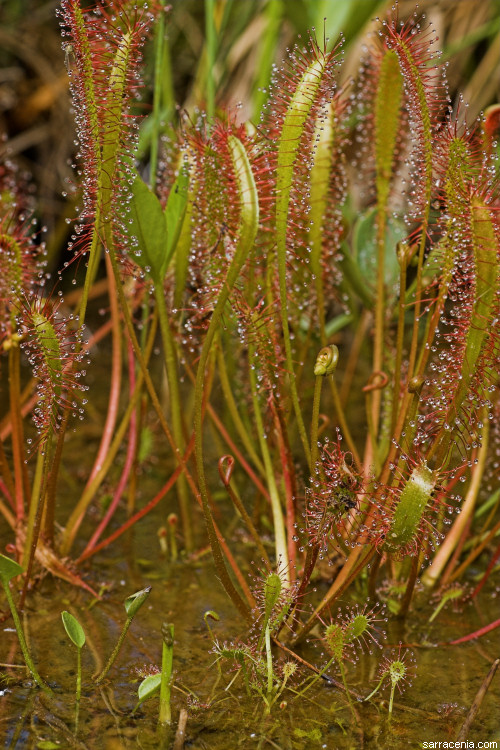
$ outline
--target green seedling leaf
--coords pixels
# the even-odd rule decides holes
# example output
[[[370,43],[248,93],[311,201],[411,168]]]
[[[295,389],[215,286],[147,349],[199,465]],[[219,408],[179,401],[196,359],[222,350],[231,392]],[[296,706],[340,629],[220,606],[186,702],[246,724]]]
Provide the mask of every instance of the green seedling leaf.
[[[77,648],[80,649],[84,646],[86,639],[84,631],[80,624],[74,616],[67,611],[63,611],[61,614],[63,624],[67,634],[70,639]]]
[[[149,586],[133,594],[126,599],[124,603],[125,608],[128,618],[131,620],[135,615],[144,603],[149,595],[151,590],[151,586]]]
[[[1,554],[0,555],[0,579],[4,587],[7,586],[10,580],[23,572],[23,568],[15,561]]]
[[[376,279],[377,273],[377,209],[370,209],[356,222],[353,232],[353,251],[361,276],[365,284],[367,279]],[[385,251],[385,280],[388,293],[393,295],[392,290],[396,288],[399,275],[399,265],[396,250],[397,244],[405,239],[407,235],[407,230],[403,223],[389,217],[386,224]]]
[[[325,328],[325,332],[327,339],[330,339],[333,335],[337,333],[347,326],[354,322],[355,316],[351,314],[341,314],[326,323]]]
[[[166,252],[160,267],[160,278],[163,279],[178,242],[186,212],[188,197],[189,175],[187,166],[183,166],[180,170],[179,174],[169,194],[164,214],[167,228],[167,243]]]
[[[353,291],[368,309],[372,309],[374,305],[373,291],[371,290],[362,274],[361,269],[346,242],[341,243],[342,257],[339,264],[343,277],[342,285],[346,285],[349,296]]]
[[[139,686],[138,691],[138,696],[140,703],[144,702],[155,695],[159,691],[161,683],[161,672],[156,674],[150,675],[143,680]]]
[[[156,281],[162,281],[161,271],[167,251],[168,241],[166,220],[159,200],[156,196],[137,174],[131,189],[132,196],[130,207],[129,222],[127,230],[129,237],[134,239],[137,244],[135,248],[134,261]]]

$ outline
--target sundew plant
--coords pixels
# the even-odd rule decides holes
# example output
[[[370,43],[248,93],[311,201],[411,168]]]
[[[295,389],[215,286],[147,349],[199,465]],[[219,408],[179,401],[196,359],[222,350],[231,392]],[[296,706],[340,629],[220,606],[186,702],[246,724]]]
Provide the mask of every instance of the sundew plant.
[[[52,274],[47,271],[42,232],[33,229],[23,181],[9,161],[0,171],[0,330],[3,398],[0,451],[0,513],[11,534],[7,554],[15,563],[21,610],[38,573],[45,571],[95,595],[99,555],[157,506],[169,523],[159,536],[171,560],[188,560],[208,542],[214,562],[213,588],[223,586],[241,622],[242,641],[219,643],[209,627],[219,675],[222,660],[232,661],[248,694],[259,693],[265,714],[276,711],[284,697],[301,696],[330,670],[342,679],[337,686],[354,725],[358,714],[347,684],[346,661],[357,645],[381,640],[376,623],[387,618],[412,618],[415,594],[425,603],[453,582],[472,601],[484,589],[498,559],[500,237],[497,108],[469,122],[466,103],[452,101],[434,29],[418,9],[401,21],[397,4],[374,21],[356,73],[343,73],[343,39],[330,40],[314,28],[291,48],[268,80],[257,76],[251,105],[224,101],[218,94],[215,59],[220,18],[207,0],[205,64],[197,105],[176,110],[169,85],[168,29],[173,11],[161,2],[61,0],[58,12],[76,127],[73,189],[78,206],[64,264]],[[92,407],[94,385],[87,385],[101,343],[109,353],[109,364],[99,376],[108,399],[98,445],[73,485],[70,508],[58,502],[66,455]],[[314,627],[330,656],[299,684],[294,657]],[[152,440],[164,482],[151,497],[137,496],[138,477]],[[394,688],[411,661],[400,647],[394,660],[386,659],[379,672],[379,685],[392,684],[389,715],[393,713]],[[244,556],[228,529],[236,523],[246,539]],[[161,715],[170,717],[169,694],[164,680]],[[277,665],[276,647],[286,648],[293,661]],[[282,4],[268,2],[270,29],[276,9]],[[252,585],[247,578],[253,564],[260,572]],[[354,610],[346,604],[350,596],[365,605]]]

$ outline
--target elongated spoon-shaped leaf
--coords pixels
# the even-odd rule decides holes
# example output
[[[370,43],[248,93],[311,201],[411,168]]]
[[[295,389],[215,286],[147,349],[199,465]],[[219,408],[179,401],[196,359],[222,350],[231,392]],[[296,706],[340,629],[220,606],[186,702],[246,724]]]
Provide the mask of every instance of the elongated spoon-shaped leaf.
[[[290,100],[284,118],[277,153],[276,188],[276,214],[275,218],[276,240],[276,251],[280,296],[280,312],[287,367],[290,383],[291,396],[299,433],[308,463],[311,458],[310,448],[300,407],[294,371],[294,363],[288,318],[287,285],[287,243],[289,232],[289,215],[291,208],[295,164],[299,155],[301,140],[316,105],[321,105],[323,80],[329,76],[333,67],[334,53],[329,54],[314,47],[311,62],[304,71]]]
[[[83,628],[75,617],[67,611],[63,611],[61,614],[63,624],[67,634],[70,639],[77,648],[80,649],[85,645],[86,637]]]

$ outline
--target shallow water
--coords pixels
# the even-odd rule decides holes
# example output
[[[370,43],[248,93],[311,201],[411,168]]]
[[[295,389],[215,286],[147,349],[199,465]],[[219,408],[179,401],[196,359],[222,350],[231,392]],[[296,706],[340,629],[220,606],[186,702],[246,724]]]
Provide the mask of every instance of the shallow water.
[[[416,601],[415,611],[407,623],[388,622],[386,644],[411,643],[418,665],[413,683],[401,696],[397,695],[392,720],[387,719],[387,689],[369,703],[355,704],[360,723],[355,727],[343,692],[321,680],[300,699],[290,691],[283,692],[284,706],[274,706],[269,717],[265,715],[264,703],[257,693],[248,698],[240,676],[228,690],[224,689],[234,675],[232,664],[221,662],[223,676],[218,685],[215,657],[203,616],[207,610],[216,610],[221,620],[210,624],[218,641],[244,639],[247,631],[216,581],[209,553],[196,560],[171,564],[161,557],[156,532],[162,516],[156,511],[127,536],[96,557],[86,579],[96,587],[107,586],[101,602],[93,602],[90,594],[48,576],[40,581],[30,597],[25,622],[37,666],[56,692],[56,699],[46,698],[20,668],[2,668],[0,707],[0,731],[6,747],[27,748],[81,747],[94,748],[172,748],[180,709],[187,708],[188,718],[185,747],[197,750],[244,748],[376,748],[417,747],[421,742],[454,740],[478,689],[500,649],[499,631],[494,631],[477,641],[457,647],[435,645],[460,637],[497,618],[499,601],[490,593],[460,614],[446,609],[430,627],[426,622],[431,611],[423,594]],[[157,730],[158,698],[153,698],[130,716],[137,702],[138,672],[161,662],[161,622],[175,623],[173,711],[173,728],[160,737]],[[135,619],[116,663],[102,687],[95,688],[92,677],[101,667],[114,646],[125,617],[124,598],[147,585],[152,585],[151,595]],[[76,649],[68,642],[59,613],[66,608],[82,623],[88,640],[83,650],[83,685],[78,732],[74,734]],[[496,675],[467,738],[471,741],[500,740],[497,715],[500,696],[500,679]],[[382,652],[372,655],[361,655],[357,664],[346,664],[349,688],[366,697],[376,684],[375,674]],[[22,664],[10,621],[1,625],[0,663]],[[314,633],[299,653],[318,667],[326,662]],[[304,670],[290,683],[293,689],[309,675]],[[244,556],[243,542],[234,546]],[[334,667],[330,676],[340,679]]]

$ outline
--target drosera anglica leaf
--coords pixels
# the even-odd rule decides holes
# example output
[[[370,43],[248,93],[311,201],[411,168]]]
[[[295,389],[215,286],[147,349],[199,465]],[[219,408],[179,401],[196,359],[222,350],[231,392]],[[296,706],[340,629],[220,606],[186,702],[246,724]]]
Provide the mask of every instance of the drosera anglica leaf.
[[[319,112],[326,107],[327,91],[329,100],[333,93],[334,84],[332,74],[335,63],[335,51],[328,53],[311,40],[310,45],[310,58],[306,61],[301,60],[303,67],[302,74],[294,90],[290,94],[283,116],[281,130],[277,144],[276,165],[276,200],[275,217],[276,239],[276,254],[280,295],[280,312],[291,395],[299,432],[306,457],[309,464],[311,456],[310,448],[300,407],[294,372],[293,356],[288,318],[287,277],[287,245],[290,239],[289,232],[289,219],[292,203],[295,166],[299,155],[302,139],[308,128],[312,128]]]
[[[437,476],[425,463],[420,463],[414,469],[403,487],[398,501],[392,515],[391,523],[386,535],[385,547],[393,554],[402,554],[415,545],[425,510],[431,500],[436,486]]]
[[[473,197],[471,204],[471,224],[474,256],[475,274],[475,296],[471,320],[466,339],[466,347],[463,360],[463,366],[459,386],[454,397],[455,410],[466,398],[471,380],[475,373],[479,357],[490,332],[490,325],[495,325],[494,320],[495,316],[494,311],[499,279],[499,264],[497,254],[498,243],[489,207],[483,204],[479,197]]]
[[[385,211],[392,180],[394,160],[398,134],[400,126],[403,89],[403,80],[400,70],[398,58],[394,50],[385,50],[380,65],[379,77],[375,105],[374,129],[375,149],[376,183],[379,206]]]

